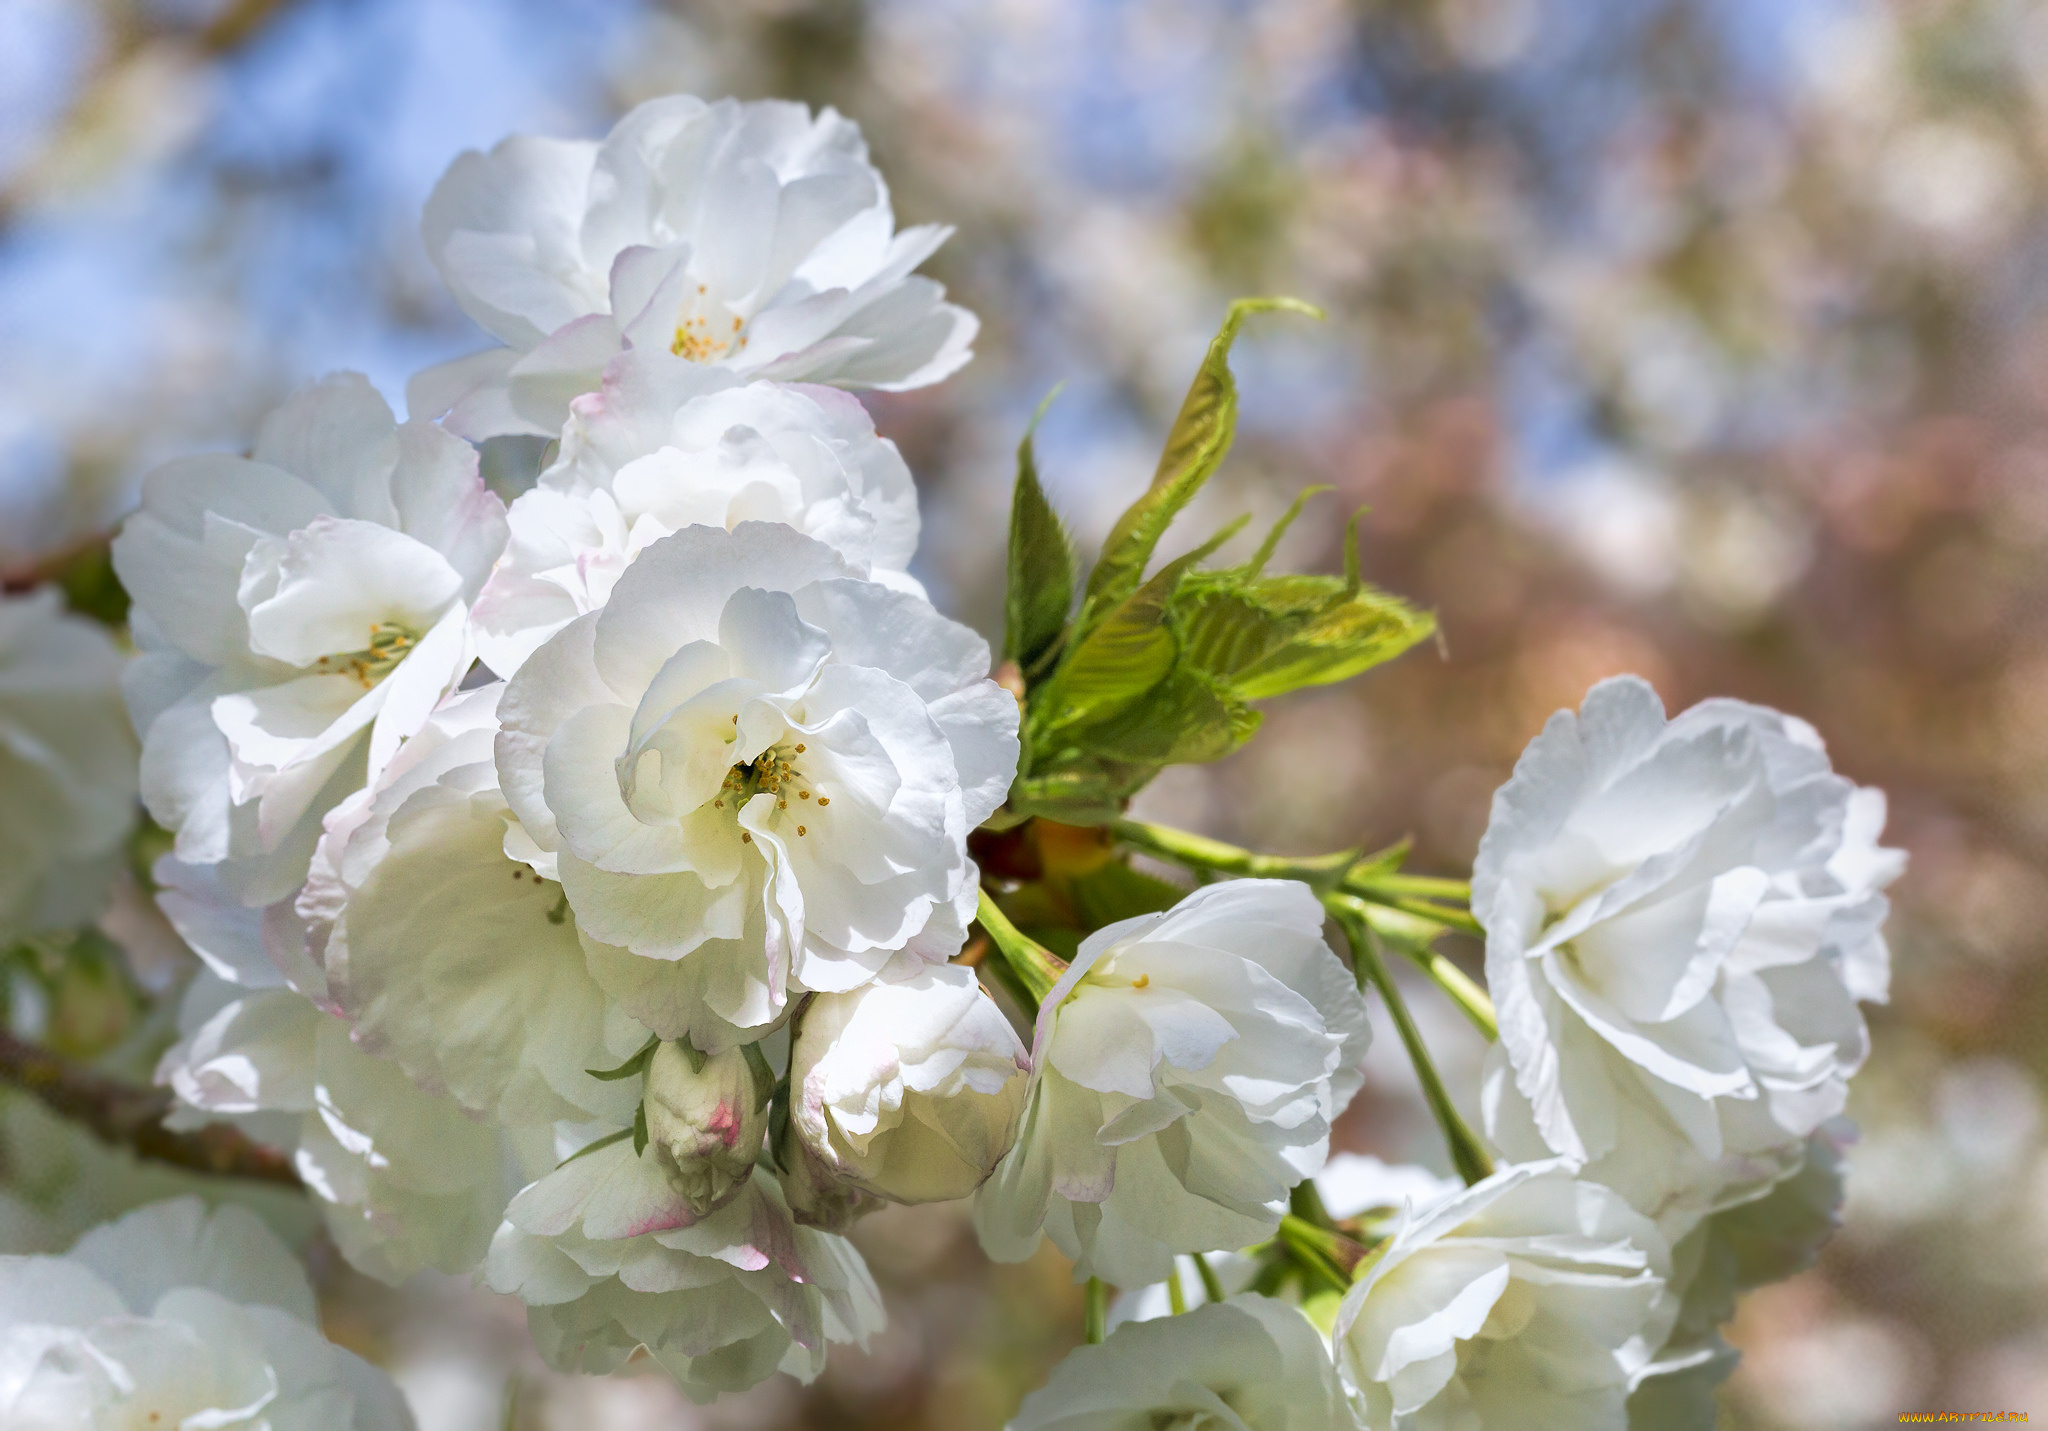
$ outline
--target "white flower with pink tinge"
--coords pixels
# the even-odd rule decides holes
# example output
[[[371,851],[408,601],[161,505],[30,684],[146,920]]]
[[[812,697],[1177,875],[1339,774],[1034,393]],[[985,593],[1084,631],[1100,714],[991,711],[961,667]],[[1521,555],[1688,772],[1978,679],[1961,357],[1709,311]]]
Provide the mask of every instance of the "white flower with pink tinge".
[[[922,595],[905,570],[916,548],[920,521],[912,476],[894,444],[879,437],[859,400],[831,388],[743,381],[727,370],[675,363],[634,350],[613,359],[598,390],[575,399],[556,458],[510,510],[511,544],[476,604],[474,623],[480,655],[496,673],[509,677],[536,647],[575,617],[603,606],[621,573],[647,546],[689,525],[731,527],[748,520],[782,523],[832,546],[861,574]]]
[[[144,733],[140,789],[152,816],[176,833],[178,859],[191,864],[221,864],[224,883],[247,905],[284,899],[303,881],[324,814],[378,774],[473,664],[468,610],[506,542],[504,505],[483,487],[474,448],[427,423],[396,424],[383,399],[358,375],[342,374],[303,389],[264,421],[250,459],[219,454],[179,459],[152,473],[112,549],[115,568],[134,601],[131,621],[139,651],[123,682],[135,727]]]
[[[988,677],[987,643],[918,596],[864,578],[831,548],[785,526],[745,521],[733,529],[694,525],[649,546],[619,579],[606,606],[570,622],[536,651],[509,682],[498,709],[497,772],[512,813],[567,895],[594,978],[619,1005],[665,1040],[686,1037],[707,1054],[760,1038],[784,1017],[794,994],[855,989],[894,964],[907,971],[958,952],[975,905],[978,876],[965,837],[1004,800],[1018,761],[1018,704]]]
[[[421,373],[408,393],[414,416],[446,415],[449,428],[472,438],[514,433],[554,436],[576,395],[594,390],[606,363],[624,348],[731,371],[741,377],[899,390],[935,383],[966,362],[978,324],[972,314],[943,300],[942,286],[912,273],[951,233],[938,225],[896,231],[889,196],[857,126],[836,113],[786,101],[716,102],[678,94],[647,102],[625,115],[601,143],[514,136],[486,153],[467,152],[453,164],[428,201],[422,229],[428,252],[464,311],[505,345]]]
[[[642,1346],[698,1400],[754,1385],[780,1370],[808,1382],[822,1371],[830,1342],[865,1343],[884,1323],[880,1296],[858,1251],[842,1237],[796,1224],[773,1177],[754,1175],[720,1208],[699,1219],[670,1183],[652,1149],[639,1156],[625,1137],[569,1161],[514,1198],[485,1265],[484,1278],[494,1290],[519,1295],[528,1305],[529,1327],[542,1354],[558,1369],[600,1373],[615,1370]]]

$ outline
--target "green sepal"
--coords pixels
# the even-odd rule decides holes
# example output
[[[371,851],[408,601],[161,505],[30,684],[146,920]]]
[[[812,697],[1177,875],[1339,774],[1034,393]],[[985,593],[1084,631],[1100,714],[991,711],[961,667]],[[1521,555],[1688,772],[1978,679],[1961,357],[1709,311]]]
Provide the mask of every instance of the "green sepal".
[[[644,1101],[636,1107],[634,1120],[631,1131],[636,1157],[644,1155],[649,1139],[649,1134]]]
[[[633,1133],[633,1129],[621,1129],[596,1139],[570,1155],[557,1164],[558,1169],[585,1156],[594,1153],[619,1142]]]
[[[757,1110],[767,1104],[772,1097],[778,1080],[757,1043],[750,1043],[742,1046],[742,1053],[749,1070],[755,1090]]]
[[[617,1067],[608,1070],[586,1069],[586,1075],[600,1081],[619,1081],[644,1072],[659,1042],[658,1037],[651,1035],[638,1051]]]
[[[1056,387],[1041,403],[1019,443],[1010,523],[1003,655],[1028,674],[1039,670],[1057,653],[1074,600],[1077,563],[1069,534],[1044,494],[1035,465],[1034,433],[1058,391]]]
[[[783,1150],[791,1122],[791,1087],[789,1078],[785,1075],[774,1085],[769,1104],[768,1137],[768,1156],[775,1170],[786,1175],[791,1171],[783,1159]]]

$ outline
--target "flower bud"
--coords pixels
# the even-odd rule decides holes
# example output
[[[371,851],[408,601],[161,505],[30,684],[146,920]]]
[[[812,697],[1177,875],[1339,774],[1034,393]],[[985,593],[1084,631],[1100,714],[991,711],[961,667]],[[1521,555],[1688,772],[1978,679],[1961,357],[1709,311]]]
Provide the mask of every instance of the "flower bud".
[[[882,1207],[881,1200],[837,1174],[808,1149],[791,1118],[774,1136],[774,1148],[783,1193],[797,1224],[827,1232],[844,1234],[858,1219]]]
[[[982,1183],[1015,1141],[1028,1083],[1029,1057],[1006,1019],[966,967],[941,964],[898,982],[876,982],[847,993],[816,995],[800,1017],[791,1053],[791,1124],[800,1142],[824,1167],[849,1183],[895,1202],[920,1203],[963,1197]]]
[[[700,1217],[726,1202],[745,1182],[761,1148],[767,1124],[766,1104],[744,1049],[735,1048],[714,1056],[703,1055],[679,1041],[658,1044],[648,1064],[644,1105],[648,1139],[655,1149],[670,1183]]]

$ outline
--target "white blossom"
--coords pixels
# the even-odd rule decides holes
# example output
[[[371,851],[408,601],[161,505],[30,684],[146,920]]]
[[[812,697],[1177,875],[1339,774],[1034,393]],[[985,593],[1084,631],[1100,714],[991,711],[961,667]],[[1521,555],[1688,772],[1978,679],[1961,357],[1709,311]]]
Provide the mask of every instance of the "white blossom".
[[[1335,1153],[1311,1179],[1326,1212],[1335,1220],[1363,1219],[1369,1232],[1388,1230],[1391,1220],[1410,1210],[1424,1210],[1464,1189],[1457,1179],[1439,1177],[1416,1165],[1390,1165],[1371,1155]],[[1172,1315],[1173,1296],[1166,1281],[1121,1291],[1110,1307],[1107,1323],[1112,1329],[1126,1321],[1149,1320]],[[1262,1269],[1259,1257],[1228,1251],[1209,1254],[1203,1260],[1226,1296],[1248,1290]],[[1208,1295],[1204,1280],[1191,1259],[1176,1259],[1171,1280],[1177,1280],[1183,1305],[1200,1305]],[[1284,1301],[1299,1293],[1292,1286],[1279,1294]]]
[[[1314,1174],[1326,1159],[1329,1126],[1361,1084],[1358,1066],[1370,1034],[1365,1005],[1350,974],[1322,939],[1323,910],[1305,885],[1284,881],[1242,880],[1200,888],[1168,912],[1115,923],[1089,936],[1041,1006],[1033,1052],[1034,1084],[1018,1144],[977,1196],[976,1223],[991,1255],[1015,1261],[1031,1253],[1041,1226],[1077,1264],[1077,1273],[1129,1287],[1165,1280],[1175,1253],[1240,1248],[1274,1233],[1292,1185]]]
[[[1339,1220],[1371,1214],[1383,1216],[1411,1209],[1424,1212],[1461,1191],[1465,1185],[1455,1178],[1443,1177],[1413,1164],[1390,1164],[1370,1155],[1343,1153],[1333,1155],[1313,1180],[1326,1211]]]
[[[1266,1297],[1246,1294],[1176,1316],[1119,1327],[1099,1346],[1080,1346],[1055,1368],[1047,1384],[1026,1397],[1008,1431],[1247,1431],[1351,1431],[1356,1424],[1320,1333],[1298,1310]]]
[[[641,1346],[696,1399],[751,1386],[780,1370],[809,1382],[822,1370],[829,1342],[865,1342],[884,1322],[879,1295],[860,1255],[844,1238],[795,1224],[773,1178],[753,1176],[734,1200],[696,1221],[653,1157],[616,1140],[573,1159],[514,1198],[485,1263],[485,1279],[495,1291],[518,1294],[529,1306],[529,1327],[542,1354],[557,1369],[600,1373],[615,1370]]]
[[[1480,1427],[1625,1431],[1630,1386],[1669,1327],[1674,1306],[1664,1292],[1670,1253],[1656,1228],[1607,1187],[1575,1180],[1563,1160],[1510,1166],[1425,1211],[1410,1211],[1342,1301],[1333,1334],[1340,1362],[1372,1431],[1452,1431]]]
[[[510,510],[511,544],[476,605],[475,624],[480,654],[493,670],[508,677],[534,648],[573,618],[603,605],[620,573],[650,543],[691,524],[730,527],[745,519],[780,522],[823,540],[865,574],[921,592],[903,572],[916,548],[919,515],[912,478],[894,444],[878,437],[860,401],[831,388],[743,382],[727,370],[676,362],[634,350],[611,361],[600,389],[574,401],[557,457]]]
[[[83,923],[97,915],[121,860],[136,814],[135,744],[120,696],[121,657],[107,633],[92,621],[65,613],[57,590],[47,589],[16,597],[0,597],[0,947],[21,935]]]
[[[1880,929],[1888,907],[1880,891],[1901,869],[1902,855],[1878,846],[1885,799],[1832,773],[1818,735],[1797,719],[1731,700],[1707,701],[1669,722],[1648,684],[1629,677],[1594,686],[1580,715],[1556,714],[1499,793],[1474,871],[1472,908],[1487,930],[1487,980],[1500,1017],[1501,1040],[1490,1053],[1484,1102],[1488,1135],[1515,1159],[1559,1153],[1585,1163],[1584,1176],[1612,1185],[1676,1239],[1708,1211],[1768,1186],[1798,1161],[1805,1138],[1838,1111],[1868,1043],[1858,1002],[1886,996],[1888,957]]]
[[[361,377],[344,373],[302,390],[264,421],[251,459],[218,455],[183,458],[153,472],[113,548],[114,566],[134,601],[131,622],[140,652],[123,681],[136,728],[144,733],[141,793],[155,819],[177,833],[177,857],[189,864],[222,863],[225,882],[245,904],[264,905],[288,896],[302,880],[325,812],[376,776],[472,664],[467,610],[505,543],[504,506],[482,486],[473,448],[426,423],[395,424],[387,406]]]
[[[1749,1290],[1788,1278],[1813,1265],[1821,1247],[1840,1226],[1845,1174],[1843,1147],[1854,1135],[1854,1125],[1838,1117],[1807,1140],[1798,1167],[1765,1192],[1709,1216],[1673,1247],[1670,1292],[1677,1301],[1676,1321],[1662,1348],[1642,1373],[1628,1404],[1632,1431],[1713,1431],[1719,1421],[1715,1389],[1734,1369],[1739,1354],[1720,1337],[1719,1328],[1734,1317],[1738,1297]]]
[[[15,1431],[68,1431],[72,1428],[191,1428],[262,1427],[275,1431],[410,1431],[413,1421],[388,1376],[320,1335],[312,1292],[296,1260],[252,1212],[229,1204],[209,1212],[196,1197],[148,1205],[89,1232],[63,1257],[0,1256],[0,1423]]]
[[[752,1172],[766,1136],[768,1092],[741,1048],[711,1055],[695,1054],[677,1042],[663,1042],[653,1052],[646,1069],[643,1111],[651,1146],[671,1187],[683,1196],[695,1215],[702,1216],[736,1195]]]
[[[840,1178],[893,1202],[922,1203],[966,1196],[982,1183],[1013,1144],[1028,1087],[1029,1056],[1006,1018],[967,967],[944,965],[922,969],[904,980],[873,982],[849,993],[816,995],[796,1026],[791,1053],[791,1122],[808,1150]]]
[[[623,347],[726,368],[741,376],[899,390],[935,383],[965,362],[978,325],[971,314],[944,301],[940,285],[912,273],[951,232],[933,225],[896,232],[886,184],[870,163],[859,128],[836,113],[784,101],[710,103],[680,94],[651,101],[625,115],[602,143],[515,137],[457,159],[429,198],[422,227],[428,251],[463,310],[505,344],[416,377],[409,396],[414,416],[448,414],[450,428],[472,437],[521,432],[553,436],[574,396],[596,388],[598,371]]]
[[[505,796],[529,839],[550,856],[584,940],[592,974],[626,1010],[665,1039],[686,1037],[707,1053],[757,1038],[785,1015],[791,990],[847,991],[898,961],[946,960],[962,944],[978,887],[965,836],[1004,800],[1017,763],[1017,703],[988,677],[987,644],[916,596],[859,578],[832,549],[786,527],[747,521],[730,530],[694,525],[649,546],[620,578],[607,605],[566,625],[519,668],[500,703],[497,766]]]
[[[426,1266],[449,1272],[469,1271],[481,1259],[509,1199],[534,1159],[545,1159],[552,1142],[546,1135],[522,1142],[500,1127],[468,1117],[452,1100],[423,1092],[396,1066],[357,1049],[347,1024],[322,1006],[330,1002],[323,986],[292,987],[265,946],[263,925],[287,918],[288,907],[259,911],[241,907],[221,889],[215,870],[182,866],[166,857],[155,868],[164,912],[206,965],[185,996],[180,1012],[180,1039],[159,1062],[157,1075],[180,1099],[166,1123],[179,1130],[225,1120],[293,1157],[294,1166],[315,1197],[338,1247],[357,1269],[394,1284]]]
[[[357,1045],[396,1064],[425,1089],[446,1094],[464,1107],[508,1124],[546,1124],[558,1119],[631,1118],[638,1082],[596,1080],[588,1070],[615,1067],[646,1043],[650,1033],[609,999],[590,973],[577,926],[548,859],[530,847],[500,792],[493,757],[500,686],[494,683],[446,702],[386,770],[382,781],[332,811],[296,909],[321,963],[333,1003],[350,1022]]]

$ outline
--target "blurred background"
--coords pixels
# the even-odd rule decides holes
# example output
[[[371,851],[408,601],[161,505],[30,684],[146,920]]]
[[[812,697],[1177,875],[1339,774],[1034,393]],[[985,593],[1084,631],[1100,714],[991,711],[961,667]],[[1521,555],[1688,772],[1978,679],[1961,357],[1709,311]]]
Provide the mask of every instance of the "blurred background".
[[[929,268],[985,320],[976,362],[943,388],[871,402],[920,478],[927,529],[921,571],[941,605],[995,634],[1012,446],[1043,392],[1067,384],[1041,432],[1040,470],[1085,545],[1146,481],[1164,428],[1229,296],[1284,291],[1325,305],[1329,322],[1261,318],[1240,348],[1244,429],[1185,540],[1242,510],[1275,516],[1305,483],[1330,483],[1281,560],[1333,570],[1342,516],[1365,504],[1367,575],[1441,614],[1443,640],[1355,683],[1274,706],[1263,738],[1220,766],[1172,771],[1142,797],[1144,813],[1292,853],[1415,837],[1417,869],[1466,872],[1494,790],[1547,715],[1611,672],[1649,675],[1674,710],[1712,693],[1763,700],[1812,720],[1847,774],[1891,791],[1892,839],[1912,852],[1892,921],[1896,981],[1851,1108],[1861,1125],[1843,1231],[1813,1272],[1750,1296],[1731,1334],[1747,1355],[1723,1397],[1728,1428],[1876,1428],[1910,1408],[2048,1409],[2048,883],[2048,3],[2021,0],[759,0],[0,0],[0,568],[10,588],[59,578],[81,606],[118,616],[103,547],[151,464],[191,449],[244,446],[264,409],[322,370],[360,368],[399,406],[412,370],[485,344],[441,292],[416,234],[420,203],[451,157],[512,130],[594,136],[636,101],[676,89],[829,102],[863,124],[905,222],[948,221],[960,230]],[[994,1269],[951,1209],[879,1214],[858,1232],[891,1305],[890,1331],[806,1390],[786,1383],[695,1409],[657,1377],[581,1383],[542,1370],[512,1306],[450,1282],[377,1289],[322,1252],[331,1333],[393,1366],[431,1431],[558,1427],[993,1427],[1077,1337],[1079,1300],[1058,1257]],[[12,1101],[0,1106],[0,1244],[60,1248],[91,1220],[165,1185]],[[12,977],[10,1015],[79,1053],[146,1038],[149,1020],[86,955]],[[1392,1038],[1383,1039],[1343,1145],[1443,1165]],[[106,926],[160,982],[182,957],[131,896]],[[1470,1087],[1478,1050],[1457,1018],[1423,988],[1413,1002]],[[492,455],[508,492],[522,480],[515,451]]]

